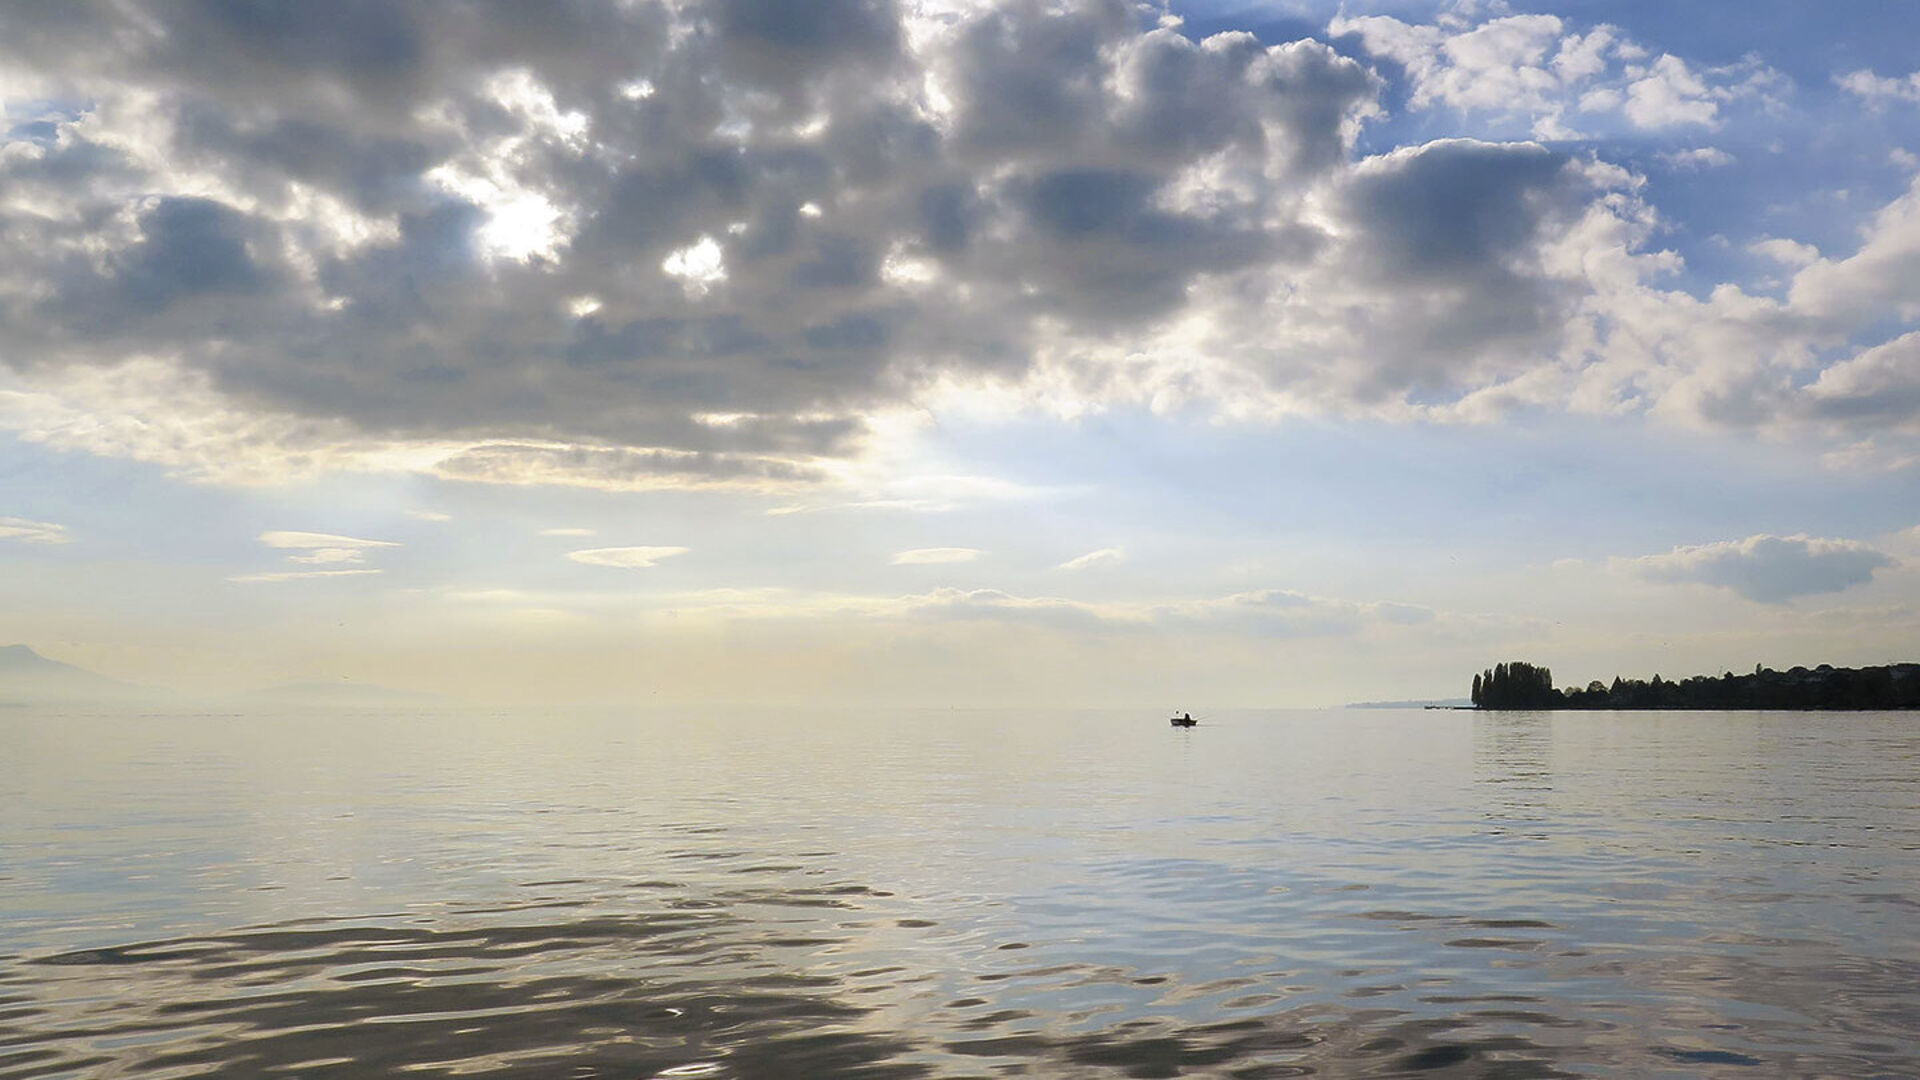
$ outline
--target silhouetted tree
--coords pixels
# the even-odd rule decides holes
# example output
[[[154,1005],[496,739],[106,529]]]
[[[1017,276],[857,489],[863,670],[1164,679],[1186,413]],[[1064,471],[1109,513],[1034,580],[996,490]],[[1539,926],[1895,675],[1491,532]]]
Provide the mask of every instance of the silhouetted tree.
[[[1757,665],[1753,675],[1698,675],[1671,682],[1656,673],[1648,682],[1616,676],[1610,684],[1591,681],[1584,690],[1572,686],[1562,691],[1553,688],[1550,670],[1522,661],[1501,662],[1474,677],[1472,701],[1484,709],[1829,709],[1844,710],[1920,708],[1920,663],[1906,663],[1857,669],[1797,666],[1783,672]]]
[[[1556,707],[1564,702],[1565,695],[1553,687],[1550,669],[1521,661],[1497,663],[1476,680],[1477,693],[1473,700],[1479,707],[1491,709],[1539,709]]]

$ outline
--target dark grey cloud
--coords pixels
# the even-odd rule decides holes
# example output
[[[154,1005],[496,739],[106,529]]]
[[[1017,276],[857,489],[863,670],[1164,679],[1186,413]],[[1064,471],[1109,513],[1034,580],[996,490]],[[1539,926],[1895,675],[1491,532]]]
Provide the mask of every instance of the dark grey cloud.
[[[784,54],[803,64],[839,61],[848,57],[889,56],[898,46],[900,35],[899,14],[891,0],[814,0],[802,5],[780,0],[710,0],[711,18],[717,30],[735,48]]]
[[[242,295],[263,292],[271,285],[270,275],[250,255],[246,235],[251,224],[246,216],[222,203],[206,199],[168,197],[159,199],[139,217],[140,241],[122,252],[108,277],[120,303],[142,312],[160,311],[176,303],[211,294]]]
[[[1534,144],[1495,144],[1448,139],[1367,162],[1344,192],[1343,210],[1356,238],[1343,254],[1352,275],[1379,288],[1381,309],[1370,327],[1380,361],[1365,372],[1370,390],[1385,395],[1454,390],[1462,370],[1506,347],[1550,354],[1572,306],[1585,291],[1585,283],[1557,280],[1542,267],[1541,250],[1584,210],[1593,188],[1565,156]]]
[[[1565,158],[1534,144],[1487,144],[1464,139],[1426,145],[1365,172],[1347,191],[1350,217],[1380,226],[1367,231],[1366,253],[1382,276],[1401,284],[1425,285],[1453,279],[1463,271],[1486,276],[1516,276],[1508,263],[1536,238],[1542,218],[1557,209],[1551,195],[1560,182]]]
[[[23,74],[38,105],[0,127],[0,314],[11,346],[0,361],[44,373],[161,355],[246,407],[349,425],[379,437],[583,445],[587,473],[617,477],[698,455],[695,474],[816,475],[808,459],[856,453],[865,416],[947,373],[1019,376],[1044,359],[1140,346],[1203,314],[1224,344],[1195,341],[1274,388],[1367,402],[1459,391],[1481,373],[1543,350],[1577,289],[1544,270],[1541,255],[1596,192],[1566,159],[1535,146],[1442,143],[1355,163],[1349,140],[1378,93],[1374,74],[1318,42],[1263,43],[1244,33],[1190,41],[1124,0],[1008,0],[934,20],[886,0],[718,0],[694,5],[512,2],[267,5],[227,0],[77,1],[0,10],[0,63]],[[490,450],[449,467],[478,476],[530,471]],[[610,465],[595,447],[642,454]]]
[[[1729,589],[1741,596],[1760,603],[1782,603],[1800,596],[1837,592],[1870,581],[1875,571],[1897,565],[1893,558],[1858,541],[1792,536],[1759,535],[1740,540],[1677,548],[1670,553],[1616,561],[1616,565],[1645,580],[1663,583],[1702,584]]]

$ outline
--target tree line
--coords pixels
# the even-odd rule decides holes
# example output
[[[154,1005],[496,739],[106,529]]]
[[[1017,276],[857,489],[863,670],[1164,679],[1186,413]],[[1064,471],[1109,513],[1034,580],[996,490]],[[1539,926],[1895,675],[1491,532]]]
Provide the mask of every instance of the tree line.
[[[1550,669],[1519,661],[1498,664],[1473,677],[1471,699],[1478,709],[1748,709],[1851,710],[1920,708],[1920,662],[1857,668],[1799,667],[1778,671],[1757,665],[1751,674],[1698,675],[1671,682],[1656,674],[1649,680],[1614,678],[1610,685],[1596,680],[1583,687],[1554,688]]]

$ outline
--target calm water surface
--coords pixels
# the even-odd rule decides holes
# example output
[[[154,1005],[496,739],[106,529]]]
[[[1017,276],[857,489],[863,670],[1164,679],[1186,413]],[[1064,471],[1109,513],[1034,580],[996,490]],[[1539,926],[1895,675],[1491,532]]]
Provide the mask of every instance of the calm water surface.
[[[1187,732],[1151,715],[986,713],[599,715],[380,714],[86,716],[0,710],[0,1077],[655,1077],[1920,1076],[1920,716],[1895,714],[1302,712],[1222,714]]]

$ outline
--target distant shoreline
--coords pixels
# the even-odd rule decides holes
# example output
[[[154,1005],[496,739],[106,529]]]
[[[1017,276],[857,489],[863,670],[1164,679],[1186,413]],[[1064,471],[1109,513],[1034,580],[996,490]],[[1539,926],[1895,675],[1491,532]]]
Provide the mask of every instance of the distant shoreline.
[[[1549,669],[1521,661],[1505,662],[1474,676],[1471,697],[1473,710],[1541,711],[1658,710],[1873,711],[1920,709],[1920,663],[1900,663],[1858,668],[1838,668],[1825,664],[1779,671],[1758,665],[1751,674],[1698,675],[1671,682],[1656,674],[1649,680],[1615,678],[1610,685],[1595,680],[1583,688],[1555,689]]]

